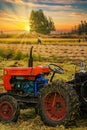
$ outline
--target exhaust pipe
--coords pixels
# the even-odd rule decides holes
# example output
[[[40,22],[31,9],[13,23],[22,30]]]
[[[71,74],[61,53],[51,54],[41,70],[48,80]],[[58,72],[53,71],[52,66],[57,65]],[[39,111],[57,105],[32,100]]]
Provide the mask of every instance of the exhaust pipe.
[[[32,55],[33,45],[30,49],[30,53],[28,63],[28,67],[33,67],[33,56]]]

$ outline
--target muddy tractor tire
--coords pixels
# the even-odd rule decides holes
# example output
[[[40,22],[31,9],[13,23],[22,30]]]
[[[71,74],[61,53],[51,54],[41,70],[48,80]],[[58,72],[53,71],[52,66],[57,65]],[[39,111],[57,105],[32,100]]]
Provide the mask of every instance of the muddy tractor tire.
[[[8,123],[12,121],[13,122],[17,121],[18,117],[20,113],[20,110],[17,102],[15,98],[11,96],[7,95],[2,95],[0,98],[0,121],[5,122],[3,123]]]
[[[78,97],[75,90],[74,90],[72,86],[68,84],[63,82],[56,81],[54,82],[49,84],[44,87],[41,91],[39,107],[40,115],[43,122],[47,125],[51,126],[64,125],[68,125],[68,123],[75,120],[76,118],[76,116],[78,112],[79,106]]]

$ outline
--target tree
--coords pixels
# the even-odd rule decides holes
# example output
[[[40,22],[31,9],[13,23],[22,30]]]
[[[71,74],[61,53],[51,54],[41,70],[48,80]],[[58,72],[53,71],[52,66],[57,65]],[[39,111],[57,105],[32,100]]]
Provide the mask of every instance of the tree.
[[[31,31],[36,31],[34,32],[45,34],[49,34],[50,32],[55,30],[54,22],[53,22],[52,18],[47,18],[44,14],[42,10],[41,9],[36,11],[32,10],[30,16],[30,23]]]
[[[87,34],[87,22],[85,21],[81,21],[81,23],[76,27],[75,25],[75,27],[71,32],[71,33],[75,33],[80,35]]]

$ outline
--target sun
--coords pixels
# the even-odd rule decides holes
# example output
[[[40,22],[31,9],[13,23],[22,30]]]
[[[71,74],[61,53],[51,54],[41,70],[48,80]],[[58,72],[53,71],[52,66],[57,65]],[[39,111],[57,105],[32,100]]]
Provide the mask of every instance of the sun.
[[[30,32],[30,26],[28,25],[26,26],[25,27],[25,31]]]

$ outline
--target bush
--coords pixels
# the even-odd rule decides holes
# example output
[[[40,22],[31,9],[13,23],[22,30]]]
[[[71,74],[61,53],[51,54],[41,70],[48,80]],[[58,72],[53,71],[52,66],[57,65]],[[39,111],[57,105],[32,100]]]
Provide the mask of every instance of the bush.
[[[8,59],[20,60],[25,58],[29,56],[27,54],[23,54],[22,52],[9,49],[0,49],[0,57]]]
[[[35,61],[39,61],[40,62],[44,60],[44,58],[40,55],[33,55],[34,62]]]
[[[8,59],[12,58],[14,54],[14,51],[10,49],[0,49],[0,57],[2,57]]]
[[[13,59],[15,60],[19,60],[23,59],[23,56],[22,52],[19,51],[15,53]]]
[[[3,55],[3,51],[4,50],[0,49],[0,57],[4,56]]]

